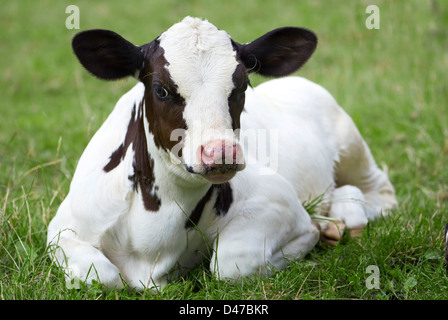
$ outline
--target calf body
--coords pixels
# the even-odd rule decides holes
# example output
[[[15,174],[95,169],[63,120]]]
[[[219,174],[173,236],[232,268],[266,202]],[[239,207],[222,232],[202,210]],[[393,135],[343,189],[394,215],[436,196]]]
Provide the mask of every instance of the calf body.
[[[247,87],[249,71],[271,76],[282,76],[297,70],[314,51],[316,39],[310,31],[297,28],[277,29],[248,44],[241,45],[206,21],[187,17],[149,44],[138,48],[112,32],[101,30],[82,33],[74,39],[74,50],[83,65],[96,76],[109,80],[135,75],[140,82],[120,99],[112,113],[91,140],[79,161],[69,192],[49,226],[47,243],[55,245],[54,256],[68,270],[68,274],[89,281],[97,279],[111,287],[120,287],[123,280],[135,287],[163,286],[172,274],[194,266],[203,259],[210,260],[210,269],[221,278],[237,279],[257,273],[268,274],[274,269],[287,267],[288,261],[305,256],[319,240],[319,231],[302,205],[302,201],[324,195],[322,214],[341,220],[350,228],[365,227],[367,220],[386,213],[396,205],[394,190],[385,173],[378,169],[368,148],[351,120],[325,89],[303,78],[292,77],[269,81],[255,88]],[[248,130],[264,130],[279,139],[273,143],[244,146]],[[272,156],[269,162],[259,161],[257,151],[264,147]]]

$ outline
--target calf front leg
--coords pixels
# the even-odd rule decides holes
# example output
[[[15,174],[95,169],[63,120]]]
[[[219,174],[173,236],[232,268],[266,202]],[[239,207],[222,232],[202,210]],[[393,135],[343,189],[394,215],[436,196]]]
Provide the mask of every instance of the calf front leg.
[[[360,189],[354,186],[349,185],[345,185],[334,190],[331,196],[330,210],[329,211],[328,218],[321,218],[319,222],[321,233],[321,240],[331,246],[336,245],[341,239],[346,228],[350,231],[350,235],[355,236],[360,234],[362,230],[366,227],[368,220],[365,210],[366,201],[365,200],[364,195]]]
[[[78,279],[85,282],[89,287],[94,280],[100,282],[111,288],[122,288],[123,286],[118,268],[99,250],[88,243],[72,237],[67,237],[68,233],[74,233],[70,229],[60,232],[60,236],[49,244],[53,246],[53,255],[58,265],[66,270],[66,280]]]
[[[224,222],[224,228],[218,232],[214,245],[214,251],[209,268],[221,279],[238,279],[256,274],[265,275],[271,275],[273,271],[287,267],[290,261],[303,258],[315,246],[319,239],[319,230],[311,221],[310,217],[298,201],[294,208],[282,206],[279,202],[262,202],[249,210],[242,209],[241,214],[236,216],[229,221]]]

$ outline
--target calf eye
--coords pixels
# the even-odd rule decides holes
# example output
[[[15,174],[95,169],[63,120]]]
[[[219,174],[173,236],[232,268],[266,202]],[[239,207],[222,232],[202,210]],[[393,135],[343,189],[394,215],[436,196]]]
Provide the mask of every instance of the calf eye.
[[[157,85],[156,84],[153,88],[154,91],[157,97],[161,100],[166,100],[170,98],[170,95],[167,89],[166,90],[163,86]]]

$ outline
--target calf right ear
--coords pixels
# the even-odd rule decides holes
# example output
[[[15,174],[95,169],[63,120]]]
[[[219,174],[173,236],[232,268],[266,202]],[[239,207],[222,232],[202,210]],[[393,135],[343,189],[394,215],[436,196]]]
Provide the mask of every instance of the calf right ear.
[[[108,30],[97,29],[80,32],[72,39],[72,47],[81,64],[91,73],[97,77],[104,80],[115,80],[130,76],[138,77],[139,72],[143,68],[144,56],[140,48],[131,43],[116,33]]]

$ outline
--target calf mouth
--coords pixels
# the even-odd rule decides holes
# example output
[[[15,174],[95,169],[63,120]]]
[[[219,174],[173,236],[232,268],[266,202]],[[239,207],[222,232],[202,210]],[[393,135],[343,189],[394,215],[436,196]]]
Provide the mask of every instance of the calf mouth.
[[[209,182],[213,184],[220,184],[225,183],[232,179],[237,173],[245,168],[245,164],[224,164],[220,165],[209,166],[201,165],[195,168],[192,166],[185,165],[186,170],[191,173],[202,177]]]

